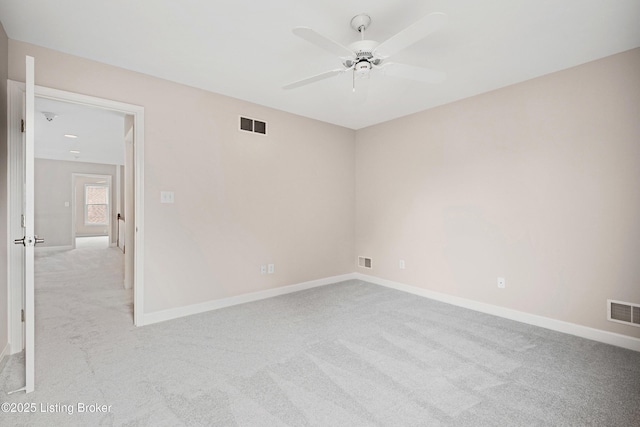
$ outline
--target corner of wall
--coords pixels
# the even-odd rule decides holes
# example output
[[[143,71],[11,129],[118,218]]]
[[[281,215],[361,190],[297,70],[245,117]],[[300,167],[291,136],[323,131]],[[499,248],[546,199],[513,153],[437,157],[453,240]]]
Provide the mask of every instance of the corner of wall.
[[[599,330],[640,339],[639,329],[607,321],[605,307],[607,298],[640,304],[640,267],[635,258],[640,248],[640,201],[635,183],[640,180],[640,130],[637,118],[640,114],[640,49],[635,49],[359,130],[356,136],[356,255],[373,258],[373,268],[369,274],[424,289]],[[497,277],[507,277],[506,289],[496,286]]]

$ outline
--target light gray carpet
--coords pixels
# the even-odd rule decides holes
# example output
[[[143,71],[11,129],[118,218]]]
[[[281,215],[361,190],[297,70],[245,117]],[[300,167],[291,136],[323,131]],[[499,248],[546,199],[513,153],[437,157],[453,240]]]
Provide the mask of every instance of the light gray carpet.
[[[640,426],[640,353],[598,343],[451,306],[368,283],[350,281],[140,328],[132,327],[131,294],[121,289],[121,253],[116,249],[89,249],[39,255],[37,263],[36,318],[36,393],[7,396],[5,392],[23,386],[21,355],[11,357],[0,377],[0,402],[36,403],[36,414],[0,414],[0,425],[75,425],[178,426],[182,425],[239,426],[611,426]],[[77,413],[78,403],[112,405],[109,413]]]

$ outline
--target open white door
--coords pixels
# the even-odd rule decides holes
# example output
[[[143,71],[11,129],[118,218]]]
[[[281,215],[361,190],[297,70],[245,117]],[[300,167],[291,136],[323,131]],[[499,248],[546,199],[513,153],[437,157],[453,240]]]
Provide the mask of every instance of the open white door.
[[[131,204],[131,243],[129,247],[131,270],[131,285],[134,289],[134,324],[141,327],[144,323],[143,311],[144,245],[143,228],[144,208],[144,107],[43,87],[36,87],[34,83],[35,67],[33,58],[26,57],[26,84],[8,80],[9,107],[8,146],[9,209],[10,213],[9,224],[10,233],[16,244],[11,246],[9,253],[10,311],[9,325],[10,339],[10,355],[25,351],[25,386],[16,391],[32,392],[35,388],[35,315],[34,292],[34,246],[43,241],[35,235],[34,220],[34,189],[35,95],[46,98],[82,104],[122,112],[130,116],[134,125],[130,142],[132,146],[129,169],[135,172],[126,186],[132,186]]]
[[[17,391],[24,391],[28,393],[34,391],[34,373],[35,369],[34,360],[35,345],[34,334],[35,329],[34,318],[34,245],[43,241],[36,236],[34,230],[34,115],[35,93],[34,70],[34,57],[26,56],[25,101],[25,109],[24,124],[25,142],[23,155],[24,167],[24,190],[22,222],[24,234],[21,238],[15,238],[14,243],[23,245],[25,254],[23,266],[24,270],[24,297],[23,301],[24,325],[25,377],[25,387]]]

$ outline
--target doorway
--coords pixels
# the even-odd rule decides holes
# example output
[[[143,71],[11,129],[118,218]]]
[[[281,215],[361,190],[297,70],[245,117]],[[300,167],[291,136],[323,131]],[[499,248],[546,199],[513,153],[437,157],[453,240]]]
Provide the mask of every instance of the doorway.
[[[129,241],[128,252],[125,257],[125,270],[128,270],[129,280],[125,280],[133,290],[133,321],[136,326],[143,325],[143,306],[144,274],[143,263],[144,243],[143,230],[144,218],[143,211],[144,107],[44,87],[35,86],[36,97],[109,110],[127,116],[130,129],[123,129],[123,136],[128,135],[125,139],[127,157],[125,167],[129,169],[123,186],[129,189],[124,197],[128,197],[129,212],[125,235]],[[24,153],[20,149],[22,138],[20,124],[23,116],[25,89],[24,83],[9,81],[9,142],[9,230],[12,234],[21,229],[21,203],[18,196],[22,191],[23,180],[18,166]],[[9,252],[9,309],[10,353],[14,354],[22,351],[23,345],[22,310],[26,302],[22,292],[23,280],[20,274],[21,259],[15,250]]]

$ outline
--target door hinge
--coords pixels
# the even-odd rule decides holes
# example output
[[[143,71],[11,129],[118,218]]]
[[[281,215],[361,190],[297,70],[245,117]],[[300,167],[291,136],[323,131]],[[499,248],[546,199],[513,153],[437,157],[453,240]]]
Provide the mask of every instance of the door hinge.
[[[21,217],[21,226],[22,228],[26,228],[26,218],[24,214],[22,214]]]
[[[21,133],[24,133],[25,131],[25,124],[24,119],[21,119]]]
[[[24,309],[21,309],[21,322],[24,322],[25,320],[25,316]]]

